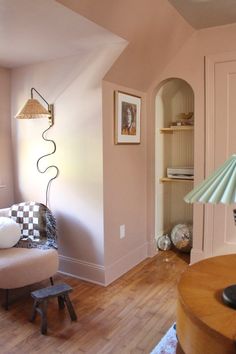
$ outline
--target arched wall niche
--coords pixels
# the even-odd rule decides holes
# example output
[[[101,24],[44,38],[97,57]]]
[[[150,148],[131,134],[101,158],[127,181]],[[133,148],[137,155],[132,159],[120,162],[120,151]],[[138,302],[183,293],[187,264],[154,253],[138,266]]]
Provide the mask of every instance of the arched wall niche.
[[[193,209],[192,205],[186,204],[182,198],[193,188],[193,180],[186,176],[182,178],[172,178],[168,179],[167,172],[167,168],[194,168],[194,92],[190,84],[183,79],[174,77],[162,81],[158,86],[156,90],[155,105],[155,239],[164,234],[170,234],[173,227],[177,224],[193,224]],[[191,116],[191,118],[186,117]]]

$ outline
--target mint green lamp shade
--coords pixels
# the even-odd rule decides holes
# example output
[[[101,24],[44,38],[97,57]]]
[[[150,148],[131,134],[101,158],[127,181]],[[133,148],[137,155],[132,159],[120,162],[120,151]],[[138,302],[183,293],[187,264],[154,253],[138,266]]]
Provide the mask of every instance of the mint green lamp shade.
[[[225,204],[232,204],[236,203],[236,156],[234,153],[229,159],[225,161],[223,165],[216,170],[207,178],[197,186],[190,192],[184,197],[185,202],[190,203],[209,203],[216,204],[220,203]]]
[[[232,155],[228,160],[207,178],[183,198],[188,203],[209,203],[216,204],[220,203],[225,204],[232,204],[236,203],[236,155]],[[222,300],[226,305],[236,309],[236,283],[225,288],[222,293]],[[236,224],[236,209],[234,209],[233,212],[235,224]]]

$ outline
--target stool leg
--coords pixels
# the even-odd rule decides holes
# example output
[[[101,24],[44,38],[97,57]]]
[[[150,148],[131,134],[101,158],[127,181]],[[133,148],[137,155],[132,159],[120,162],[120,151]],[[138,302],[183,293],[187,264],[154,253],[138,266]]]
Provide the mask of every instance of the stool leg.
[[[76,321],[77,320],[77,316],[75,312],[72,304],[69,298],[69,295],[68,294],[64,294],[64,296],[66,304],[68,310],[72,321]]]
[[[41,318],[41,333],[43,334],[47,334],[47,302],[48,302],[46,298],[41,304],[41,312],[40,310]]]
[[[36,309],[38,306],[38,301],[36,300],[34,300],[33,309],[32,310],[32,314],[30,320],[32,322],[35,320],[37,312]]]
[[[54,284],[53,277],[50,277],[50,282],[53,287]]]
[[[59,309],[64,309],[65,306],[64,301],[64,297],[62,296],[58,296],[58,303]]]
[[[7,310],[9,309],[9,289],[6,289],[5,292],[5,306],[4,304],[5,310]]]

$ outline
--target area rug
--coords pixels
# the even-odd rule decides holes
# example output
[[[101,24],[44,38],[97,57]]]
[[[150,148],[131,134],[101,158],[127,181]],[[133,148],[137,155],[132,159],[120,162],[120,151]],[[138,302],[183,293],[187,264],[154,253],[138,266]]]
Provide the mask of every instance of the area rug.
[[[176,354],[176,350],[178,342],[176,335],[176,324],[173,324],[173,325],[167,332],[158,344],[152,351],[150,354]]]

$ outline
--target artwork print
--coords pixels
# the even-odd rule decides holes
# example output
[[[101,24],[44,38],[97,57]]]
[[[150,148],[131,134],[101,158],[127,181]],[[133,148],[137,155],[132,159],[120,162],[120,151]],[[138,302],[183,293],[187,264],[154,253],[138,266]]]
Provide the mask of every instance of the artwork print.
[[[115,95],[115,144],[140,144],[140,122],[141,102],[141,98],[137,96],[132,95],[117,91]]]

